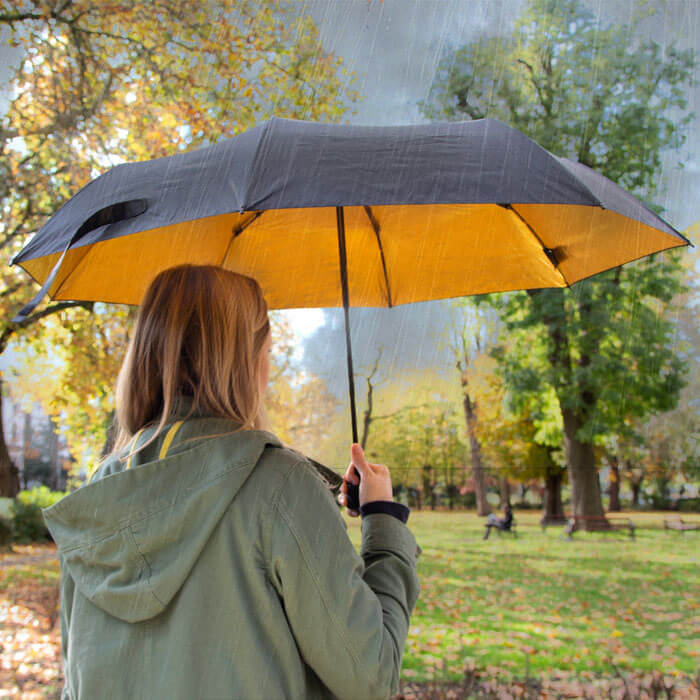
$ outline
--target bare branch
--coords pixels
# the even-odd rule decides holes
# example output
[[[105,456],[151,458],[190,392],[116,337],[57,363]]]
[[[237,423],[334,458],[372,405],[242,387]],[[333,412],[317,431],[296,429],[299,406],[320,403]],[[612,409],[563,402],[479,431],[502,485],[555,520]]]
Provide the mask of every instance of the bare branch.
[[[380,416],[374,416],[372,420],[378,420],[391,418],[405,411],[421,409],[422,408],[427,408],[432,405],[429,403],[422,404],[410,406],[405,406],[391,413]]]
[[[542,90],[540,83],[536,78],[534,68],[526,61],[522,59],[517,59],[517,62],[525,66],[530,74],[531,82],[537,93],[540,102],[548,114],[551,112],[551,101],[547,99]]]
[[[0,298],[5,298],[10,295],[17,291],[24,286],[24,282],[20,282],[10,286],[6,288],[0,292]]]
[[[94,302],[71,302],[67,301],[57,303],[46,307],[40,311],[36,312],[20,323],[11,323],[7,324],[0,335],[0,354],[4,351],[9,341],[14,334],[21,329],[25,329],[33,325],[40,320],[46,317],[65,310],[73,308],[83,308],[89,311],[93,311]]]
[[[15,12],[10,12],[0,13],[0,23],[8,24],[12,24],[29,20],[43,21],[45,19],[42,15],[27,11],[28,12],[21,12],[17,11]]]

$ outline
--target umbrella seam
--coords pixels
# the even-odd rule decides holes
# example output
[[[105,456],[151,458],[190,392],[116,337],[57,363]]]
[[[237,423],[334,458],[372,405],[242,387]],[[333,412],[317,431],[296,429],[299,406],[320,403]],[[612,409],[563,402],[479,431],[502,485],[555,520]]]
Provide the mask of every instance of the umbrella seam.
[[[52,300],[57,299],[62,290],[72,276],[88,254],[92,248],[91,244],[77,247],[68,250],[82,251],[82,249],[86,249],[65,276],[59,283],[56,288],[50,296]],[[61,266],[62,268],[65,263],[65,259]]]
[[[562,279],[567,287],[571,286],[570,284],[558,266],[558,261],[555,265],[547,251],[551,251],[555,256],[555,251],[544,244],[544,243],[535,231],[520,213],[514,208],[512,204],[501,204],[502,207],[514,213],[518,218],[526,227],[540,245],[545,256],[552,266]]]
[[[271,117],[265,124],[251,161],[251,166],[243,188],[243,202],[239,212],[242,213],[247,210],[247,204],[248,200],[250,183],[253,179],[253,175],[258,173],[257,172],[258,155],[263,146],[263,144],[267,139],[268,132],[275,117]]]
[[[240,235],[259,218],[263,215],[263,211],[257,211],[252,217],[242,224],[233,228],[232,233],[219,266],[223,267],[227,257],[228,257],[231,247],[235,239]]]
[[[393,307],[386,263],[383,247],[380,236],[380,229],[378,221],[376,220],[370,206],[365,205],[364,209],[369,219],[375,234],[379,249],[383,272],[386,290],[388,307],[391,308]]]

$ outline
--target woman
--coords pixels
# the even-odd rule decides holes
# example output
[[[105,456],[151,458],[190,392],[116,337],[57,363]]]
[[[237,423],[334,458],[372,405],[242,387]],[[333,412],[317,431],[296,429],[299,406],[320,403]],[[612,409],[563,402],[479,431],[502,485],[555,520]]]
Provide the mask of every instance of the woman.
[[[308,460],[286,448],[264,428],[263,396],[269,372],[270,329],[263,295],[256,281],[214,266],[182,266],[163,271],[147,290],[118,381],[116,402],[119,433],[114,451],[99,467],[92,481],[45,512],[46,521],[58,546],[62,572],[61,624],[66,698],[385,698],[396,689],[410,613],[418,595],[415,540],[405,524],[408,509],[393,502],[387,467],[367,463],[357,444],[344,480],[356,480],[353,467],[361,474],[362,559],[355,553],[328,485]],[[345,481],[339,499],[344,504]]]

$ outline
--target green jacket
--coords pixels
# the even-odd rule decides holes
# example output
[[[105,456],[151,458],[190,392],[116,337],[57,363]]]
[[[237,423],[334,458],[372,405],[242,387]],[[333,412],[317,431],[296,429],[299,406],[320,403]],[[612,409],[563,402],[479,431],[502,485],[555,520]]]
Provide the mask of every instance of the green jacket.
[[[202,416],[184,422],[164,458],[159,458],[164,436],[134,455],[129,470],[115,455],[105,461],[92,481],[45,511],[45,520],[57,544],[62,571],[61,625],[65,676],[64,698],[156,699],[233,698],[385,698],[396,691],[410,615],[420,590],[416,570],[417,544],[402,521],[382,513],[363,518],[361,558],[354,550],[328,483],[308,460],[281,445],[275,436],[263,431],[235,431],[236,423]],[[152,428],[141,435],[140,445],[153,433]]]

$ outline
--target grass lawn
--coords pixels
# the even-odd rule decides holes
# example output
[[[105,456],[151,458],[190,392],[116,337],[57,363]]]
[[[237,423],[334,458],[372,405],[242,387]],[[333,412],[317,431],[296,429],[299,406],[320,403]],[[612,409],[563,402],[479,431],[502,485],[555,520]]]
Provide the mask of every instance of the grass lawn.
[[[700,668],[700,596],[698,558],[700,551],[700,532],[663,531],[661,513],[630,513],[638,529],[634,541],[625,532],[605,533],[576,532],[572,541],[565,540],[561,526],[540,530],[538,512],[516,512],[518,537],[495,532],[484,542],[484,520],[473,513],[412,512],[408,523],[423,550],[418,566],[422,589],[412,620],[403,663],[403,680],[422,681],[434,678],[459,678],[468,666],[516,677],[590,673],[613,676],[617,673],[657,671],[694,676]],[[350,537],[359,545],[359,521],[348,518]]]

